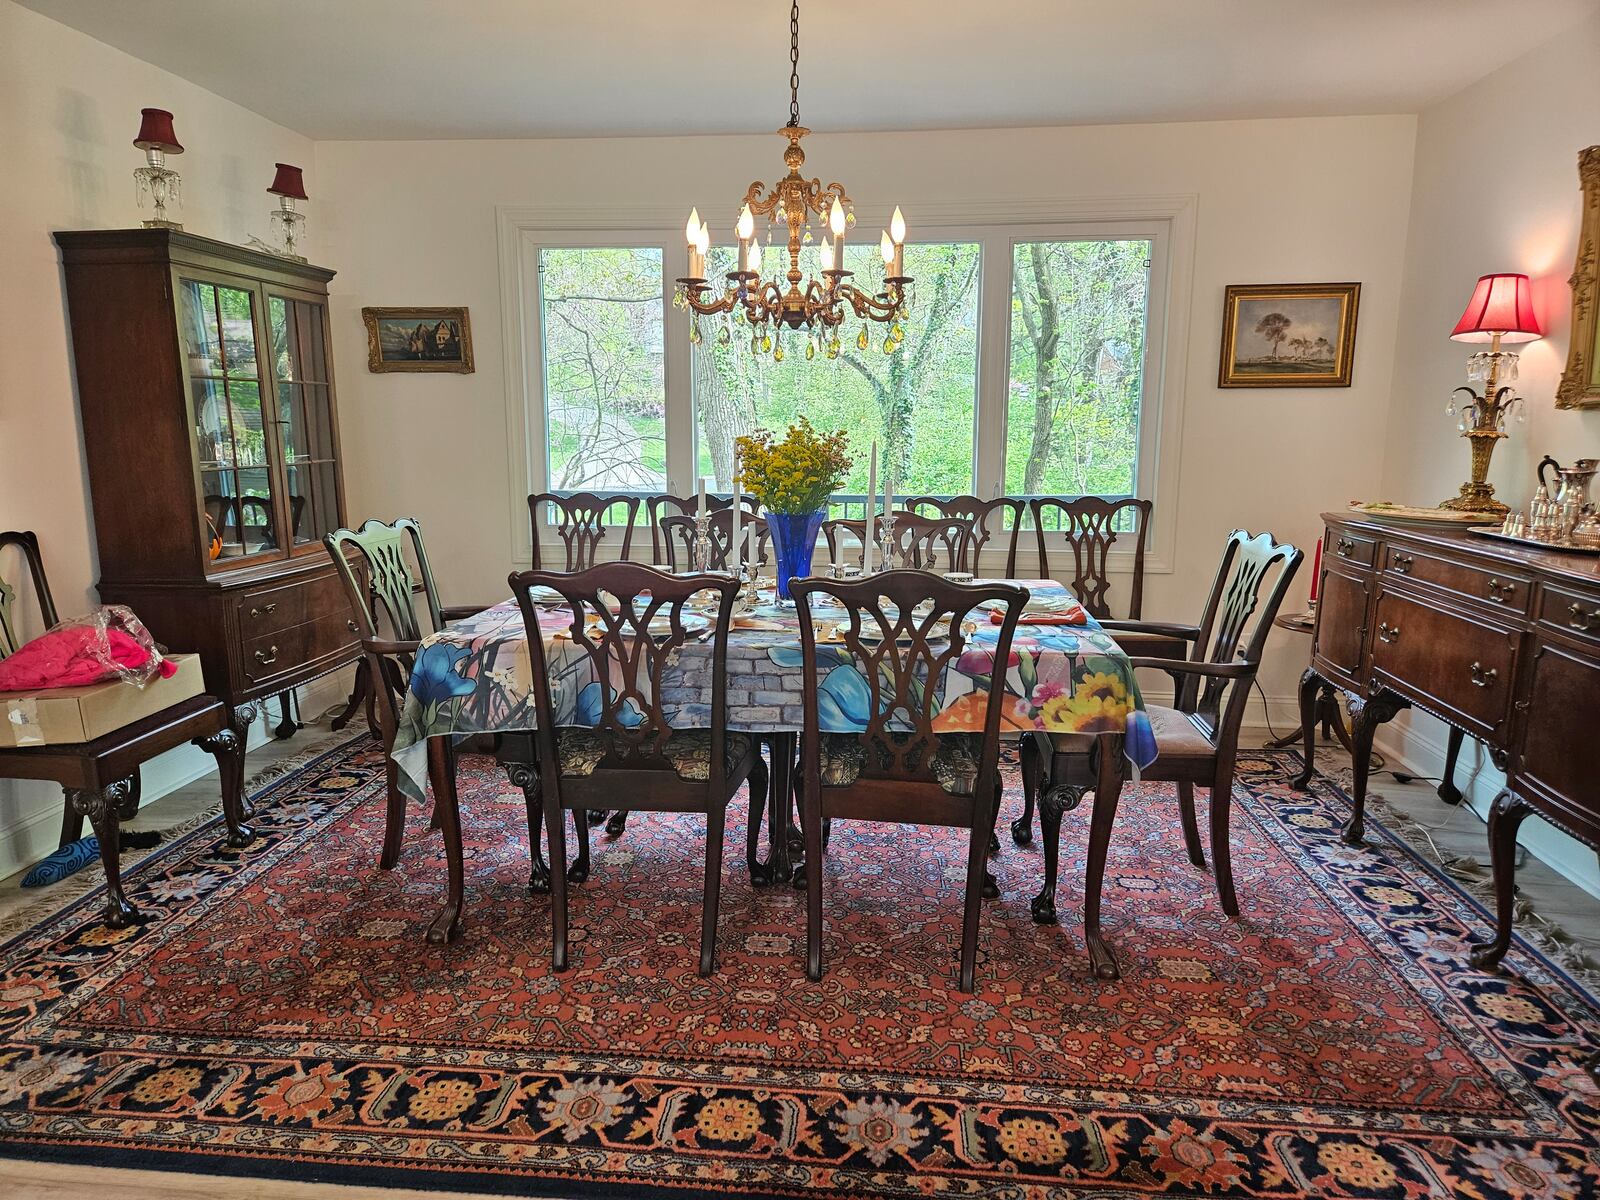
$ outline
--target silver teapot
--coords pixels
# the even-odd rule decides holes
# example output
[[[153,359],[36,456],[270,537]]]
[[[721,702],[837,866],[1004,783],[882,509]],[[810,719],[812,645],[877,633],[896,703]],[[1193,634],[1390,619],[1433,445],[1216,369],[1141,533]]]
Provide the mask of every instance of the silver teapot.
[[[1593,514],[1596,508],[1589,494],[1590,483],[1600,471],[1600,459],[1590,458],[1578,459],[1571,467],[1563,467],[1552,457],[1546,456],[1540,461],[1537,471],[1540,487],[1559,510],[1571,504],[1578,514]],[[1559,482],[1559,486],[1554,492],[1546,478],[1547,467],[1553,469]]]

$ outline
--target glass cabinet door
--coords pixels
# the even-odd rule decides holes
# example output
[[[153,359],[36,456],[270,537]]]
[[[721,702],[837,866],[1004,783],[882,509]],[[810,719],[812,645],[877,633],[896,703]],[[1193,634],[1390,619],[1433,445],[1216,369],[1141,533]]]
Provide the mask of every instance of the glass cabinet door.
[[[187,378],[194,404],[194,430],[205,522],[205,536],[214,568],[228,566],[241,557],[281,551],[269,442],[270,411],[264,411],[256,332],[256,292],[205,279],[179,279],[180,322]]]
[[[276,381],[278,416],[294,546],[320,544],[322,537],[342,525],[338,491],[337,444],[325,326],[325,306],[320,302],[269,292],[267,298],[272,354],[272,373]]]

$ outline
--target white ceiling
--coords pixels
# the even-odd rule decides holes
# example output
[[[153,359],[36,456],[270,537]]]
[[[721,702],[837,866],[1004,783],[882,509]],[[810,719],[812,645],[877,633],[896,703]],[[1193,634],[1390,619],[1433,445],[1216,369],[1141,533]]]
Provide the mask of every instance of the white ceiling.
[[[818,130],[881,130],[1415,112],[1559,34],[1593,11],[1593,0],[963,0],[804,0],[801,25],[801,121]],[[485,138],[765,132],[788,120],[788,5],[779,0],[22,0],[23,4],[317,139]]]

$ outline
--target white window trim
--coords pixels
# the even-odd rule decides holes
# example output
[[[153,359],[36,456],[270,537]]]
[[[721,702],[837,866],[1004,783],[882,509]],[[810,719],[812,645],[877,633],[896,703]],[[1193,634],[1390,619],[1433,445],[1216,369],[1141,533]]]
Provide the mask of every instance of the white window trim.
[[[936,230],[936,240],[976,241],[982,246],[975,476],[981,479],[1003,478],[1006,402],[1010,360],[1010,320],[1003,336],[984,337],[983,314],[1009,313],[1013,248],[1016,242],[1112,236],[1149,237],[1153,243],[1139,448],[1139,495],[1155,499],[1146,573],[1171,573],[1175,553],[1180,459],[1198,198],[1193,193],[1103,198],[918,203],[913,236]],[[527,567],[533,554],[526,496],[546,488],[545,452],[528,435],[544,423],[542,348],[538,335],[538,248],[642,246],[663,248],[663,296],[669,296],[679,269],[682,213],[674,209],[611,207],[559,208],[510,205],[497,208],[513,563]],[[691,493],[695,434],[692,404],[671,404],[671,397],[692,394],[687,315],[667,304],[664,325],[664,373],[669,487],[678,494]],[[857,203],[860,229],[869,231],[886,222],[891,206]],[[1108,568],[1117,575],[1132,572],[1132,550],[1113,551]],[[986,399],[996,396],[1000,420],[985,420]]]

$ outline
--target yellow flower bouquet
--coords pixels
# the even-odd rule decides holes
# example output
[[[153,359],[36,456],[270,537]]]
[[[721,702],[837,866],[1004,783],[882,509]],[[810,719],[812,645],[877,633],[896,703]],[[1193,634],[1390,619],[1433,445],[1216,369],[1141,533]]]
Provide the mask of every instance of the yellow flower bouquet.
[[[847,435],[842,431],[824,435],[817,432],[803,415],[779,442],[770,431],[762,429],[736,439],[739,469],[733,485],[753,495],[767,512],[790,515],[808,514],[825,510],[830,496],[839,488],[853,462],[847,453]]]

